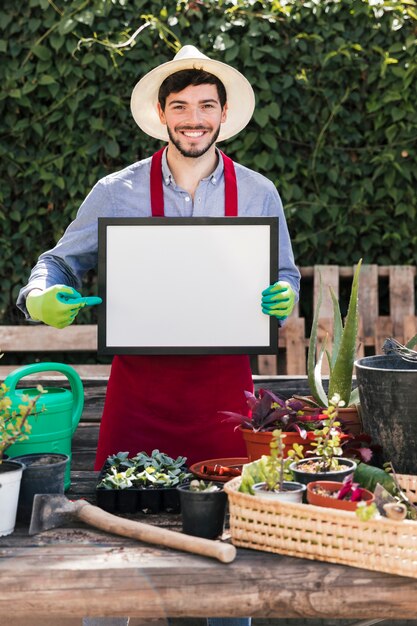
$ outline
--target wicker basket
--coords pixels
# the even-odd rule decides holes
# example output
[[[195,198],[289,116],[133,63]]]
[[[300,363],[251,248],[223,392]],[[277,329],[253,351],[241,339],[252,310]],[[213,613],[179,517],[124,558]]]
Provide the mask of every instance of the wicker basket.
[[[417,522],[408,520],[397,522],[383,518],[366,522],[360,520],[354,513],[304,504],[292,504],[273,501],[238,492],[242,478],[238,477],[226,483],[224,488],[228,495],[230,514],[230,527],[233,544],[240,547],[249,548],[303,558],[332,562],[373,570],[417,578]],[[398,479],[403,490],[414,503],[417,498],[417,476],[398,475]]]

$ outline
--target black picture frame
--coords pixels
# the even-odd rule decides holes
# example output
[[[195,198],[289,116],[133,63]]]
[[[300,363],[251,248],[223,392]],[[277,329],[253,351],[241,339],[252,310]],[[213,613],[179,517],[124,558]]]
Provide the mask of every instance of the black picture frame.
[[[98,353],[102,355],[249,354],[278,354],[278,323],[276,318],[264,315],[261,310],[261,291],[278,280],[278,217],[156,218],[98,218],[98,289],[104,304],[98,309]],[[198,285],[200,295],[186,304],[187,299]],[[207,299],[204,289],[208,283],[212,291]],[[213,307],[214,301],[230,303]],[[241,302],[234,312],[235,302]],[[216,331],[222,340],[216,341]],[[177,342],[176,336],[185,338]],[[186,317],[192,308],[191,317]],[[199,280],[203,274],[205,282]]]

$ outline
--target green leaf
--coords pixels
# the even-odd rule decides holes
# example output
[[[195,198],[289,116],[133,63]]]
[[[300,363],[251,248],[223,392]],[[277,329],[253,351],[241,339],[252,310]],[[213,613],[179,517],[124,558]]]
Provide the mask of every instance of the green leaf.
[[[275,137],[269,132],[267,133],[263,133],[261,136],[262,143],[264,144],[273,150],[276,150],[278,147],[278,143]]]
[[[100,54],[99,54],[95,56],[94,59],[97,64],[98,65],[105,70],[107,70],[109,66],[108,60],[107,59],[104,55]]]
[[[354,473],[354,480],[358,482],[360,486],[372,492],[374,491],[378,483],[382,485],[389,493],[394,494],[396,490],[394,479],[388,472],[378,467],[368,465],[364,463],[359,462]]]
[[[358,299],[359,277],[362,260],[360,260],[357,265],[354,275],[348,309],[338,355],[333,367],[332,376],[329,382],[328,398],[333,397],[336,393],[340,395],[341,399],[347,406],[349,401],[351,393],[353,368],[356,351],[356,347],[358,327]]]
[[[52,55],[51,51],[46,46],[40,45],[34,45],[31,50],[35,56],[43,61],[48,61],[51,59]]]
[[[268,124],[269,120],[269,116],[266,110],[264,109],[258,109],[260,110],[255,110],[254,114],[254,118],[257,123],[257,124],[263,128]]]
[[[333,341],[332,356],[330,360],[330,365],[333,370],[340,348],[343,331],[343,327],[342,318],[340,310],[339,303],[335,293],[330,285],[329,289],[332,301],[333,309]]]
[[[76,21],[86,25],[91,26],[94,22],[94,14],[93,10],[88,9],[74,15],[74,18]]]
[[[105,147],[106,153],[110,156],[114,158],[120,155],[120,151],[118,143],[115,140],[111,140],[106,143]]]
[[[39,82],[40,85],[48,85],[56,82],[54,78],[52,76],[45,74],[40,77]]]
[[[58,26],[58,31],[60,35],[65,35],[71,32],[75,28],[77,24],[75,20],[67,17],[62,20],[59,27]]]

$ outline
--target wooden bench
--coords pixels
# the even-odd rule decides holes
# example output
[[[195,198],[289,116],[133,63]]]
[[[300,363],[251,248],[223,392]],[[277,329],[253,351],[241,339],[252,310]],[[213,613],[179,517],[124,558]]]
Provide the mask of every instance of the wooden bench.
[[[359,300],[360,318],[358,357],[381,352],[382,345],[386,337],[391,336],[404,343],[417,333],[417,325],[415,311],[415,266],[389,266],[363,265],[360,278],[360,296]],[[333,290],[343,303],[350,291],[354,268],[331,265],[312,266],[300,268],[302,279],[301,283],[300,302],[279,333],[278,355],[260,355],[254,358],[252,364],[254,373],[261,375],[304,375],[306,371],[306,355],[313,311],[317,301],[321,276],[324,294],[318,335],[322,338],[332,330],[332,306],[327,287],[332,286]],[[60,331],[43,325],[23,324],[14,326],[0,325],[0,351],[8,355],[8,361],[14,354],[31,353],[37,355],[42,353],[54,360],[54,353],[90,352],[94,358],[97,348],[97,326],[76,324]],[[81,376],[93,376],[108,375],[111,365],[79,363],[74,366]],[[2,364],[0,368],[0,375],[4,376],[16,366]]]

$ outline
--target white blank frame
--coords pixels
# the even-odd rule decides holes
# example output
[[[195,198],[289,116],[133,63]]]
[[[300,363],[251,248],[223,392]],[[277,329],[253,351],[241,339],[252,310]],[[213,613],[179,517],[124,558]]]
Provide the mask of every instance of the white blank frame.
[[[99,307],[99,353],[104,354],[267,354],[278,352],[277,321],[261,312],[261,293],[270,284],[277,280],[278,250],[278,218],[99,218],[99,292],[103,300],[103,307]]]

